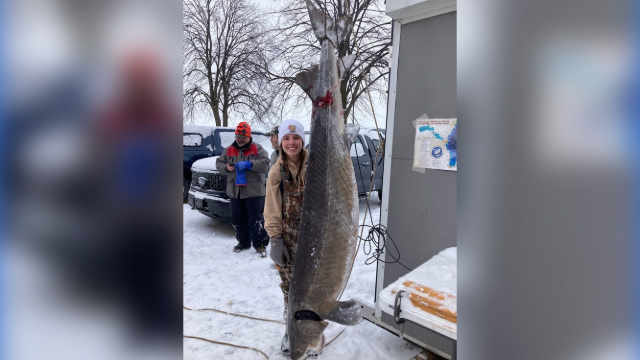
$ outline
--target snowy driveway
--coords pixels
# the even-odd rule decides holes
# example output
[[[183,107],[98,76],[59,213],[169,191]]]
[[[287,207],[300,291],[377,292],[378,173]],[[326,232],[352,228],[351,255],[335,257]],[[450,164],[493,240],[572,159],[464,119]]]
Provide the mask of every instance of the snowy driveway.
[[[183,293],[184,306],[193,309],[211,308],[259,318],[282,320],[283,298],[279,287],[280,279],[269,258],[260,258],[254,249],[235,254],[231,248],[237,244],[231,225],[206,217],[184,203],[183,244],[184,248]],[[283,324],[259,321],[210,311],[184,310],[184,334],[258,349],[275,359],[281,357],[279,347],[285,328]],[[348,360],[352,359],[385,360],[407,360],[417,355],[420,349],[366,321],[354,327],[346,327],[331,322],[325,333],[328,342],[345,329],[344,333],[326,348],[317,360]],[[184,358],[188,360],[195,359],[264,359],[263,355],[255,351],[205,342],[200,340],[185,338],[184,343]],[[360,248],[348,286],[342,299],[353,298],[373,305],[375,282],[375,265],[365,265],[366,256]],[[374,223],[378,223],[380,203],[375,195],[370,200]],[[360,199],[360,222],[364,217],[366,201]]]

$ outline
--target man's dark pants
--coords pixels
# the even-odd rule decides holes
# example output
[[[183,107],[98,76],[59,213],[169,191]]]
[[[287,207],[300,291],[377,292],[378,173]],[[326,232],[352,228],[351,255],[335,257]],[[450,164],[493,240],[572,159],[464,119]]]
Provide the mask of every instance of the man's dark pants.
[[[265,196],[261,196],[244,199],[230,199],[232,210],[232,224],[235,230],[236,238],[243,248],[250,248],[252,243],[254,248],[257,249],[261,246],[267,247],[269,242],[269,238],[264,227],[264,219],[263,215],[264,209]]]

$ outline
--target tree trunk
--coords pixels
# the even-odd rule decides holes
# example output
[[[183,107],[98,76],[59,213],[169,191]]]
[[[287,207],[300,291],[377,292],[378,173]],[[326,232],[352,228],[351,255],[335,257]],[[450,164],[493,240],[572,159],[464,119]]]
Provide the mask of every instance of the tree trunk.
[[[211,104],[212,111],[214,116],[216,126],[219,127],[221,126],[221,121],[218,109],[217,108],[214,104]]]
[[[344,123],[347,124],[348,122],[348,118],[347,103],[347,82],[348,82],[346,78],[345,79],[341,81],[340,89],[343,107],[343,109]]]
[[[228,114],[230,106],[229,103],[229,89],[225,84],[222,89],[222,95],[224,99],[224,102],[222,107],[223,125],[224,127],[228,127]]]

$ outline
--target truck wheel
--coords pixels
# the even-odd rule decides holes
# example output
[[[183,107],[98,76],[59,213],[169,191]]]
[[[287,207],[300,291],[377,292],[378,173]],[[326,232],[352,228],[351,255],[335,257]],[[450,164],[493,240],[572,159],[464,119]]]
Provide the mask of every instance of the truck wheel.
[[[183,202],[187,200],[188,196],[189,188],[190,190],[190,185],[187,179],[185,178],[183,178]]]
[[[377,191],[379,200],[381,201],[382,199],[382,189],[381,189]]]

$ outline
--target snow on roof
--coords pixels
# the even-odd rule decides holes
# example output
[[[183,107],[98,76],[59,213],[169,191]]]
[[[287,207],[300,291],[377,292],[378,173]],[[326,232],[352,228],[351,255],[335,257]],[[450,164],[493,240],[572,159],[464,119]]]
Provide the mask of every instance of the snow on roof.
[[[361,128],[359,132],[360,135],[365,135],[372,139],[372,140],[379,139],[378,132],[378,130],[374,128]],[[380,131],[384,138],[384,129],[380,129]]]
[[[387,0],[385,3],[385,13],[394,20],[405,19],[418,19],[427,18],[454,11],[456,11],[457,0],[442,0],[438,1],[428,0]]]
[[[193,133],[202,135],[203,138],[208,136],[212,134],[212,131],[217,127],[213,126],[212,126],[190,125],[183,125],[183,133]]]

